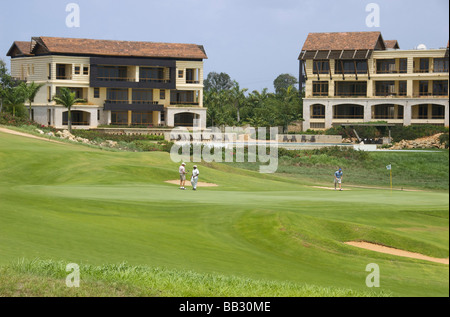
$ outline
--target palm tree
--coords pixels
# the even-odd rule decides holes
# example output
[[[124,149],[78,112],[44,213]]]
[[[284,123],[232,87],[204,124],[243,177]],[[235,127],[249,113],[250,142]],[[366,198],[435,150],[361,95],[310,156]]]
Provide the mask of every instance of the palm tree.
[[[29,113],[30,121],[32,116],[32,114],[31,116],[32,110],[32,104],[38,92],[44,85],[45,84],[37,84],[33,81],[32,83],[24,86],[25,99],[29,104]]]
[[[68,110],[68,128],[69,132],[72,132],[71,113],[71,109],[74,104],[87,102],[86,101],[82,99],[76,98],[76,93],[74,92],[70,92],[72,91],[68,88],[62,87],[60,91],[59,95],[54,96],[52,100],[56,102],[56,104],[65,106]]]
[[[16,107],[19,107],[23,105],[25,101],[25,96],[24,89],[25,83],[21,83],[20,85],[7,89],[6,88],[3,92],[4,103],[8,106],[12,107],[12,113],[14,117],[16,112]]]
[[[246,99],[245,93],[246,93],[248,89],[247,88],[241,89],[239,83],[235,81],[233,81],[233,87],[228,91],[229,93],[229,97],[231,100],[237,112],[237,121],[239,124],[240,120],[240,110],[245,103]]]

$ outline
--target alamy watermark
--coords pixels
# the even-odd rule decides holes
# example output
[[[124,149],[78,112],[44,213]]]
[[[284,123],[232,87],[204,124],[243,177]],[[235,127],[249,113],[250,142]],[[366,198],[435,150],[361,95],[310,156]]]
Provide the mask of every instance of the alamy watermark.
[[[71,263],[66,266],[66,272],[71,272],[66,278],[66,286],[70,288],[74,288],[72,287],[79,288],[80,286],[80,270],[79,265],[74,263]]]
[[[173,162],[188,162],[192,159],[193,162],[237,162],[262,163],[259,167],[260,173],[275,173],[278,168],[278,128],[256,128],[226,127],[222,129],[214,127],[204,130],[196,128],[191,132],[186,128],[175,128],[170,133],[170,139],[175,142],[170,151],[170,157]]]
[[[377,288],[380,287],[380,270],[379,266],[375,263],[371,263],[366,266],[366,272],[370,272],[366,278],[366,286],[370,288],[375,287]]]
[[[374,27],[379,28],[380,26],[380,6],[376,3],[370,3],[366,5],[365,11],[369,13],[366,18],[365,22],[367,27],[372,28]]]
[[[69,13],[66,18],[66,26],[69,28],[79,28],[80,26],[80,8],[78,4],[74,3],[70,3],[66,5],[66,7],[65,11]]]

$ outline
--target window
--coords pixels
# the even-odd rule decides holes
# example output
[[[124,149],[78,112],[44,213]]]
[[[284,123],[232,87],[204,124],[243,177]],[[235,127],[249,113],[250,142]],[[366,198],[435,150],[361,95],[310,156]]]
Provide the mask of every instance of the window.
[[[94,98],[98,99],[99,97],[100,99],[100,89],[98,88],[94,88]]]
[[[335,67],[335,73],[338,74],[366,74],[368,71],[367,64],[367,60],[336,60]]]
[[[127,67],[119,66],[99,66],[98,69],[98,78],[96,79],[103,81],[128,81],[127,74]]]
[[[407,94],[407,81],[399,81],[399,90],[398,95],[401,96],[406,96]]]
[[[312,108],[311,118],[325,118],[325,107],[324,105],[316,104],[317,105],[313,105]]]
[[[434,72],[438,73],[449,72],[449,59],[447,58],[435,58],[434,61]]]
[[[395,95],[395,82],[393,81],[379,81],[375,83],[376,96],[390,96]]]
[[[124,104],[128,104],[128,89],[120,89],[111,88],[107,89],[107,100],[109,103]]]
[[[313,96],[328,96],[328,93],[329,85],[327,81],[314,81],[313,84]]]
[[[429,58],[420,58],[419,65],[419,70],[418,72],[422,73],[429,72]]]
[[[384,60],[377,60],[377,73],[383,74],[384,73],[396,73],[396,68],[395,59],[388,59]]]
[[[160,100],[165,100],[166,98],[166,91],[162,89],[160,91]]]
[[[428,119],[428,105],[426,104],[422,105],[419,105],[418,112],[418,118],[421,119]]]
[[[403,58],[399,59],[399,73],[407,73],[407,60],[406,58]]]
[[[139,71],[140,82],[141,81],[149,81],[160,82],[164,82],[164,68],[160,67],[141,67]]]
[[[48,65],[48,79],[51,80],[52,69],[52,65],[50,62]]]
[[[316,60],[318,61],[313,61],[313,73],[316,74],[328,74],[329,72],[329,61],[327,60]]]
[[[112,111],[111,114],[111,124],[122,125],[127,125],[128,123],[128,113],[125,111]]]
[[[184,76],[184,71],[183,70],[179,70],[178,73],[178,78],[183,78]]]
[[[78,64],[76,67],[75,65],[74,71],[75,75],[80,75],[80,72],[81,68]]]
[[[194,69],[186,69],[186,83],[190,83],[195,84],[200,83],[196,80],[195,75],[196,77],[196,70]]]
[[[448,96],[448,81],[444,80],[435,80],[437,81],[433,81],[433,95],[436,96]]]
[[[133,103],[142,104],[152,104],[153,102],[153,90],[151,89],[133,89],[132,94]]]
[[[89,75],[89,67],[85,67],[87,66],[83,67],[83,75]]]
[[[419,84],[419,96],[425,96],[429,95],[428,85],[428,81],[420,81]]]
[[[367,82],[363,81],[359,82],[336,82],[335,85],[335,96],[367,96]]]

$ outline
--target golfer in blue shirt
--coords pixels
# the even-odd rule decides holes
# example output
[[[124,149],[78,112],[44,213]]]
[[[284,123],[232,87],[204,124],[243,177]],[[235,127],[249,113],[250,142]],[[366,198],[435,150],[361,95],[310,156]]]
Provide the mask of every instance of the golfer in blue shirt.
[[[336,191],[337,184],[339,184],[339,190],[342,191],[342,181],[343,173],[341,168],[339,168],[339,170],[335,172],[334,176],[335,178],[334,182],[335,188]]]

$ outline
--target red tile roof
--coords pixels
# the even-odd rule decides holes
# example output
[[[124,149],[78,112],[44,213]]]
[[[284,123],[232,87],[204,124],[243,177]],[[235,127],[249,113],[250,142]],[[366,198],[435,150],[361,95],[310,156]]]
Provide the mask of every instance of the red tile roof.
[[[8,52],[7,56],[10,56],[10,52],[11,54],[14,50],[15,49],[19,51],[17,55],[21,55],[21,56],[25,55],[28,56],[32,55],[30,52],[31,44],[30,42],[22,41],[15,41]]]
[[[307,38],[303,46],[302,51],[321,50],[374,50],[379,42],[380,37],[382,41],[381,32],[337,32],[335,33],[309,33]]]
[[[385,40],[386,49],[387,48],[391,48],[398,49],[400,48],[397,40]]]
[[[119,41],[111,40],[78,39],[74,38],[45,37],[32,38],[37,42],[36,47],[43,49],[49,53],[65,54],[88,55],[138,57],[171,58],[200,59],[207,59],[207,56],[202,45],[190,44],[164,43],[148,42]],[[30,47],[30,41],[27,46]]]

